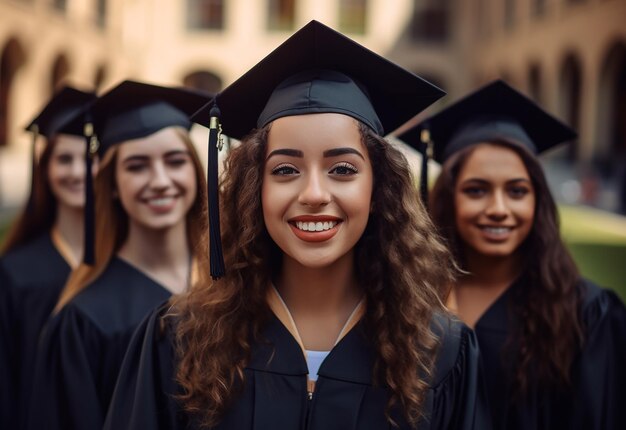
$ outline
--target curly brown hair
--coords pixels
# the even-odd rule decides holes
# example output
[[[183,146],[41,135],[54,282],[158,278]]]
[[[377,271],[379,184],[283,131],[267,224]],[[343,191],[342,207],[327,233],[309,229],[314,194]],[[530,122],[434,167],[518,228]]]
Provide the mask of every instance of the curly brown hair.
[[[377,382],[386,385],[391,393],[387,411],[389,421],[390,408],[399,404],[409,422],[414,423],[423,416],[422,408],[428,386],[427,379],[432,374],[438,341],[430,327],[433,312],[444,312],[441,298],[453,280],[451,256],[436,234],[413,185],[407,161],[399,151],[364,125],[359,124],[362,141],[368,151],[374,172],[373,207],[366,229],[355,248],[356,274],[368,300],[364,323],[377,349],[377,358],[373,374]],[[233,389],[242,386],[244,370],[251,353],[251,341],[258,338],[262,326],[271,315],[265,295],[272,278],[281,267],[281,251],[269,236],[264,223],[260,198],[269,127],[253,131],[228,157],[222,183],[221,213],[224,254],[227,270],[225,277],[215,282],[206,278],[185,295],[173,298],[170,312],[166,317],[174,325],[178,363],[176,378],[183,391],[179,398],[186,412],[197,417],[203,425],[209,427],[217,424],[234,396]]]
[[[529,388],[529,375],[536,372],[543,386],[570,383],[570,370],[576,353],[583,341],[583,331],[579,313],[581,302],[580,275],[574,262],[560,236],[557,208],[549,188],[542,168],[536,156],[519,144],[505,140],[501,140],[488,143],[506,147],[518,154],[527,170],[535,191],[536,198],[534,222],[531,231],[519,250],[525,259],[523,275],[527,281],[523,290],[510,304],[512,311],[522,323],[519,332],[510,333],[506,349],[510,350],[515,343],[518,351],[504,351],[515,354],[515,391],[523,396]],[[463,268],[463,243],[457,232],[455,221],[455,190],[459,174],[463,166],[479,144],[475,144],[455,153],[443,165],[442,171],[436,182],[430,200],[430,209],[433,220]]]

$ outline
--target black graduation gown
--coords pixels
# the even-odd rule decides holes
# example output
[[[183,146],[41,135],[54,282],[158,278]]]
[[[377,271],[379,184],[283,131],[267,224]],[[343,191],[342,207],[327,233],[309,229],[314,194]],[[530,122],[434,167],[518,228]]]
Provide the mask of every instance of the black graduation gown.
[[[5,429],[17,428],[17,422],[24,420],[28,397],[31,389],[37,343],[41,329],[49,316],[72,269],[53,244],[50,234],[46,233],[26,244],[4,255],[0,261],[0,428]]]
[[[522,429],[578,429],[593,430],[626,428],[626,308],[612,291],[604,290],[587,281],[579,287],[585,289],[581,315],[585,329],[586,340],[572,367],[572,388],[563,389],[540,387],[531,376],[528,398],[523,401],[513,397],[513,361],[505,358],[511,354],[515,354],[514,347],[505,346],[509,335],[520,323],[510,311],[510,303],[522,289],[527,288],[527,281],[523,276],[500,296],[478,321],[475,328],[485,369],[485,380],[493,417],[494,428],[511,430]]]
[[[103,273],[91,284],[74,298],[56,315],[51,318],[44,329],[39,347],[34,380],[36,388],[31,397],[27,429],[67,430],[80,429],[91,430],[101,428],[125,352],[134,330],[151,310],[170,297],[170,292],[137,269],[119,258],[113,258]]]
[[[372,385],[372,373],[374,352],[363,331],[363,326],[360,322],[340,340],[321,365],[312,400],[307,397],[307,365],[300,346],[277,317],[273,317],[263,331],[263,338],[270,342],[255,343],[250,362],[245,370],[245,382],[242,393],[237,397],[216,429],[267,429],[352,430],[391,429],[384,412],[387,401],[387,390]],[[199,428],[181,409],[171,395],[181,392],[174,380],[175,363],[171,330],[159,330],[159,320],[164,308],[147,318],[138,329],[130,345],[121,370],[104,428],[108,430],[132,429],[177,430]],[[419,429],[490,429],[489,414],[485,407],[477,344],[473,333],[466,327],[446,319],[444,325],[443,345],[440,352],[435,376],[425,404],[429,422],[422,422]],[[400,415],[395,412],[394,417],[403,429],[409,428]]]

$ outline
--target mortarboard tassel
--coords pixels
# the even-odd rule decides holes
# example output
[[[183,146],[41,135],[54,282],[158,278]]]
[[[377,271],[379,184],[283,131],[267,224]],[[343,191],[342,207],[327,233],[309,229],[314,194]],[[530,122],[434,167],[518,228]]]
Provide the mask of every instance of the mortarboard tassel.
[[[429,202],[428,197],[429,193],[428,186],[428,163],[433,155],[432,143],[429,129],[425,128],[420,131],[420,137],[422,153],[422,160],[420,180],[420,194],[424,207],[428,210]]]
[[[36,184],[35,183],[35,176],[37,173],[36,150],[36,146],[37,140],[39,133],[39,128],[37,124],[33,124],[30,129],[32,133],[31,154],[31,176],[30,193],[28,199],[26,211],[32,214],[35,209],[34,205],[35,205],[34,197]]]
[[[94,244],[95,238],[95,210],[93,182],[92,167],[93,159],[98,149],[98,142],[97,138],[94,134],[93,125],[90,118],[87,115],[84,126],[84,134],[86,142],[85,171],[85,198],[84,221],[84,249],[83,262],[88,265],[93,265],[95,262],[95,248]]]
[[[208,187],[209,240],[210,266],[210,274],[213,279],[216,280],[224,276],[225,270],[222,247],[220,225],[219,200],[218,167],[218,152],[222,147],[221,136],[220,111],[216,104],[210,109],[210,120],[208,148],[208,169],[207,173]]]

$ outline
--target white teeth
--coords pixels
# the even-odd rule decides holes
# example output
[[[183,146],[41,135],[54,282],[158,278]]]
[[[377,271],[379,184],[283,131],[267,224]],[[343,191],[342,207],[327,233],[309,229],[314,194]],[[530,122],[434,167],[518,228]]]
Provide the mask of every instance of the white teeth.
[[[331,229],[337,225],[337,221],[319,222],[304,222],[298,221],[294,223],[298,229],[304,231],[314,231],[318,232],[321,231],[325,231]]]
[[[149,200],[149,204],[153,206],[162,207],[170,205],[173,202],[174,198],[172,197],[163,197],[161,198],[157,198],[151,199]]]
[[[511,227],[483,227],[483,231],[484,230],[489,233],[492,234],[498,235],[505,234],[511,231]]]

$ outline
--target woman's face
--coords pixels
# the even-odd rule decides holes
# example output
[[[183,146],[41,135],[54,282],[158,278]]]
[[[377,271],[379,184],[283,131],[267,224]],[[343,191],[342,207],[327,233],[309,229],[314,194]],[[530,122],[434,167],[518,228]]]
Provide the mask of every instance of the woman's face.
[[[159,230],[173,227],[185,221],[186,214],[195,200],[197,189],[195,168],[189,148],[173,128],[168,127],[146,137],[125,142],[119,145],[116,163],[116,174],[117,194],[125,211],[133,222],[147,228]]]
[[[369,217],[373,185],[373,174],[368,152],[362,141],[356,120],[344,115],[332,113],[323,113],[279,118],[272,123],[268,137],[268,143],[263,176],[262,197],[263,216],[267,230],[274,241],[286,255],[306,267],[317,268],[324,267],[353,252],[353,248],[364,232]]]
[[[535,191],[526,168],[520,156],[512,150],[500,145],[480,144],[470,155],[460,170],[455,189],[456,224],[458,233],[465,244],[466,252],[472,251],[484,256],[505,257],[513,255],[531,231],[534,219],[535,205]]]
[[[84,193],[85,171],[85,143],[83,138],[76,136],[61,134],[55,137],[48,167],[48,180],[52,193],[56,199],[58,204],[64,206],[74,209],[83,209],[85,201]]]

